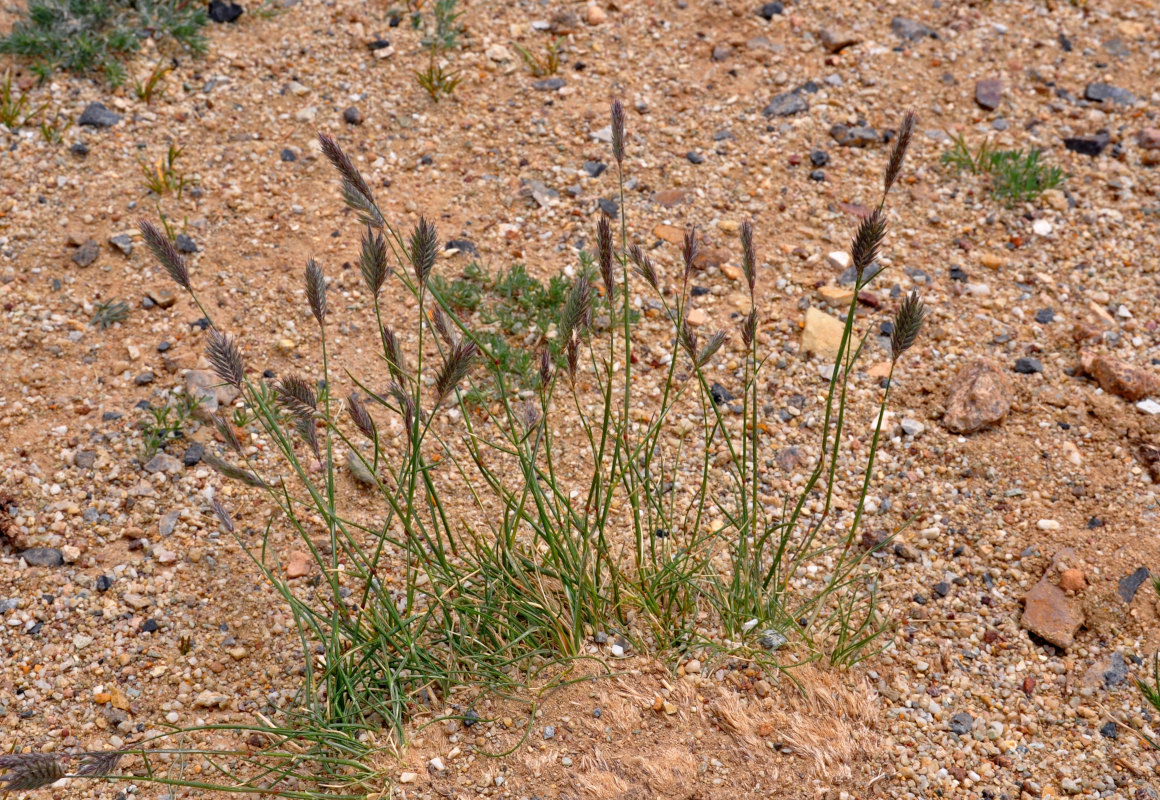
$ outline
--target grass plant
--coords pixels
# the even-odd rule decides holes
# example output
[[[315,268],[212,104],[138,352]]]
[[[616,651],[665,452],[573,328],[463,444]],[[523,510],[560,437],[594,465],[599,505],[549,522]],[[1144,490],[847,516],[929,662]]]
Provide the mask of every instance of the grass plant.
[[[305,676],[295,704],[251,727],[227,726],[218,733],[256,736],[270,747],[195,751],[219,770],[219,789],[300,797],[357,795],[368,786],[365,756],[372,747],[402,743],[406,722],[421,703],[436,707],[438,717],[465,717],[488,694],[528,697],[567,678],[567,665],[588,657],[596,632],[611,632],[634,651],[672,658],[689,651],[775,673],[811,661],[846,667],[891,643],[891,626],[878,610],[877,576],[859,537],[890,388],[882,389],[865,459],[851,468],[849,394],[866,337],[859,333],[857,295],[877,276],[874,265],[887,235],[886,200],[901,171],[916,120],[907,113],[885,171],[880,200],[856,228],[850,248],[856,283],[821,412],[815,463],[787,496],[772,495],[765,476],[768,445],[760,412],[765,364],[757,300],[763,278],[752,224],[742,223],[738,243],[750,308],[734,329],[704,333],[688,324],[691,281],[701,241],[695,227],[687,230],[678,266],[670,275],[635,242],[626,220],[598,219],[595,251],[569,283],[540,284],[518,269],[490,281],[445,282],[436,274],[440,240],[432,222],[421,216],[408,232],[389,222],[365,180],[334,138],[320,134],[321,150],[339,175],[341,196],[362,226],[359,263],[380,370],[361,375],[337,366],[330,333],[348,304],[331,305],[324,267],[311,258],[304,267],[304,316],[314,327],[316,359],[272,383],[251,379],[243,347],[203,305],[186,260],[153,222],[141,221],[144,242],[209,321],[206,355],[219,380],[238,391],[269,460],[258,460],[227,425],[218,425],[223,443],[203,458],[229,482],[209,504],[222,529],[234,534],[230,495],[256,491],[270,510],[260,533],[235,538],[293,614]],[[493,313],[531,316],[558,308],[555,336],[532,345],[534,381],[519,391],[495,344],[465,321],[490,292],[503,301]],[[670,327],[665,356],[648,372],[637,366],[635,297],[655,296]],[[923,303],[912,293],[894,314],[888,387],[923,325]],[[140,766],[130,778],[204,787],[208,784],[157,776],[150,741],[119,750]],[[724,359],[738,360],[739,397],[734,408],[715,395],[712,377]],[[309,553],[315,570],[310,581],[288,580],[279,559],[288,544]],[[614,101],[611,146],[625,203],[625,115]],[[17,786],[52,776],[32,756],[11,766]],[[610,310],[607,332],[592,328],[597,296]],[[383,291],[388,280],[414,301],[410,312]],[[486,409],[463,402],[475,390],[495,399]]]

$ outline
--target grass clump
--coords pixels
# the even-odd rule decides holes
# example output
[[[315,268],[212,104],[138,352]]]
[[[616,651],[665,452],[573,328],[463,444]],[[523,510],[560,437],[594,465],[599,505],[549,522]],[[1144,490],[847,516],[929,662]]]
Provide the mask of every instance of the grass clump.
[[[412,24],[416,29],[425,28],[425,32],[421,40],[421,46],[428,52],[428,64],[424,70],[415,70],[414,75],[418,84],[436,104],[442,99],[451,97],[462,81],[462,76],[455,71],[446,69],[441,62],[444,53],[455,48],[464,30],[458,21],[463,14],[458,8],[458,0],[435,0],[429,20],[425,20],[420,8],[416,7],[412,13]]]
[[[1023,150],[996,150],[985,139],[973,153],[962,135],[952,136],[952,146],[941,155],[942,162],[960,172],[990,177],[992,195],[1009,207],[1038,198],[1042,192],[1059,186],[1066,178],[1059,167],[1046,165],[1041,160],[1042,150],[1035,149],[1028,152]]]
[[[171,143],[166,153],[151,163],[145,161],[140,164],[143,180],[143,185],[146,191],[158,197],[172,193],[180,198],[188,182],[184,173],[178,168],[177,163],[184,150]]]
[[[34,69],[45,79],[56,69],[87,75],[101,75],[114,87],[125,79],[125,62],[139,49],[142,38],[153,37],[161,47],[177,46],[198,54],[205,52],[206,44],[202,29],[208,22],[203,3],[190,0],[30,0],[23,17],[17,21],[8,35],[0,38],[0,53],[16,55],[31,61]]]
[[[525,63],[533,77],[542,78],[558,74],[561,58],[558,36],[554,38],[546,45],[544,55],[538,55],[517,44],[512,43],[517,52]]]
[[[774,496],[765,467],[770,455],[760,416],[766,355],[760,351],[758,257],[751,223],[741,225],[739,246],[750,307],[733,329],[702,333],[687,322],[699,236],[689,228],[677,267],[661,270],[631,236],[626,221],[599,218],[594,255],[583,258],[575,280],[542,284],[515,267],[492,278],[479,269],[446,283],[435,272],[440,240],[434,225],[421,216],[408,233],[388,221],[363,177],[333,138],[320,134],[323,153],[339,175],[342,198],[362,225],[359,262],[380,369],[362,376],[337,367],[329,338],[346,303],[331,306],[324,268],[310,258],[303,273],[306,300],[300,312],[316,332],[317,358],[272,384],[250,379],[242,345],[225,332],[201,302],[187,263],[155,225],[142,220],[143,239],[166,271],[208,318],[207,357],[219,379],[239,392],[262,446],[245,448],[228,425],[218,427],[224,444],[203,458],[225,478],[259,491],[272,513],[261,512],[263,530],[236,540],[294,614],[305,680],[285,720],[244,729],[279,744],[222,768],[234,787],[296,797],[310,764],[326,786],[366,789],[366,774],[353,768],[385,725],[401,740],[407,720],[419,705],[456,718],[490,692],[528,697],[567,679],[567,665],[589,657],[599,631],[613,632],[635,651],[673,658],[688,653],[770,672],[817,660],[845,667],[890,644],[891,625],[879,614],[877,576],[859,536],[894,371],[919,335],[925,312],[916,294],[898,308],[889,349],[891,373],[881,393],[864,461],[839,469],[849,440],[847,398],[865,337],[858,333],[857,294],[870,283],[887,231],[885,201],[900,173],[916,120],[908,113],[892,151],[879,203],[858,226],[850,246],[856,284],[820,416],[814,465],[786,496]],[[518,392],[494,342],[475,328],[483,308],[498,324],[554,320],[559,359],[545,341],[532,347],[532,385]],[[657,298],[668,333],[649,371],[637,365],[636,303],[644,293]],[[739,413],[718,401],[711,376],[726,358],[735,362]],[[280,563],[287,542],[313,559],[314,580],[291,584]],[[612,107],[612,143],[623,199],[625,142],[623,107]],[[234,532],[229,483],[210,505],[224,530]],[[388,278],[415,301],[411,309],[382,295]],[[475,390],[496,398],[490,409],[474,409],[463,400]],[[610,309],[607,331],[593,328],[597,297]]]
[[[97,304],[90,324],[103,331],[117,323],[124,322],[129,316],[129,307],[125,302],[117,300],[111,300]]]
[[[27,92],[16,93],[13,89],[11,71],[6,71],[3,81],[0,85],[0,123],[12,130],[25,124],[42,109],[32,109]]]
[[[146,418],[140,424],[144,442],[144,460],[149,460],[173,441],[184,438],[200,400],[183,393],[171,397],[165,404],[158,407],[150,406],[146,409]]]

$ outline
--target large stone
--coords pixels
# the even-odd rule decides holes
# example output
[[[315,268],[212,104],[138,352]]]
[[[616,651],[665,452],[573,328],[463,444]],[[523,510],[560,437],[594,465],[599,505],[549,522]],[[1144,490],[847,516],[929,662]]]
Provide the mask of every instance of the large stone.
[[[190,370],[185,377],[185,391],[191,397],[200,401],[199,410],[211,413],[216,412],[221,407],[227,406],[237,398],[239,392],[235,387],[224,383],[210,370]]]
[[[818,37],[824,48],[831,53],[837,53],[848,47],[858,44],[861,40],[857,35],[849,31],[841,30],[835,30],[828,28],[824,28],[819,31]]]
[[[837,357],[845,327],[844,323],[839,319],[812,307],[806,310],[801,345],[803,351],[815,354],[821,358],[831,361]]]
[[[145,471],[151,474],[162,473],[176,473],[182,471],[182,462],[176,458],[164,452],[159,452],[144,466]]]
[[[29,566],[37,566],[52,567],[61,566],[64,562],[62,551],[56,548],[38,547],[32,547],[21,552],[20,556]]]
[[[121,115],[110,110],[99,102],[92,102],[84,109],[77,123],[82,126],[101,128],[107,128],[117,124],[122,119]]]
[[[1135,402],[1149,396],[1160,394],[1160,380],[1152,373],[1144,369],[1133,366],[1119,359],[1104,355],[1093,356],[1089,354],[1082,354],[1081,360],[1084,370],[1095,379],[1104,391],[1114,394],[1130,401]]]
[[[1065,650],[1074,645],[1075,635],[1084,622],[1084,616],[1081,608],[1075,603],[1060,589],[1045,579],[1041,579],[1039,583],[1027,594],[1021,623],[1027,630],[1052,644]]]
[[[774,96],[762,113],[767,117],[782,117],[791,116],[808,110],[809,105],[805,98],[799,92],[793,91]]]
[[[949,387],[943,423],[952,433],[969,434],[997,425],[1007,416],[1011,405],[1011,385],[1004,371],[989,361],[980,359],[961,369],[952,379]]]
[[[1099,156],[1110,142],[1110,137],[1105,131],[1092,135],[1069,137],[1064,139],[1065,148],[1070,151],[1082,155],[1093,157]]]
[[[995,110],[999,105],[1002,99],[1002,82],[997,78],[979,80],[976,84],[975,95],[976,103],[981,107],[987,110]]]
[[[937,33],[930,27],[915,20],[895,15],[891,22],[891,31],[900,38],[907,41],[917,41],[928,37],[937,38]]]
[[[1085,88],[1084,98],[1090,101],[1099,102],[1109,101],[1115,105],[1133,105],[1137,100],[1134,94],[1124,89],[1103,83],[1089,83]]]

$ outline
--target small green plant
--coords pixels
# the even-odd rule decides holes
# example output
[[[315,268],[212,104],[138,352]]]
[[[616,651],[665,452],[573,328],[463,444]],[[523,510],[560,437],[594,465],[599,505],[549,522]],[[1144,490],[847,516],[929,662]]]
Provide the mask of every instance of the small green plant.
[[[455,90],[462,83],[462,77],[455,71],[445,69],[440,60],[443,53],[455,48],[462,33],[462,27],[457,23],[463,12],[457,10],[459,0],[436,0],[432,9],[432,18],[427,31],[421,40],[421,44],[428,54],[428,66],[423,70],[415,70],[414,74],[419,85],[436,104],[443,98],[452,96]],[[420,4],[416,4],[412,17],[412,24],[417,28],[422,26],[423,22]]]
[[[173,192],[180,198],[187,183],[184,173],[177,168],[177,162],[183,151],[174,144],[170,144],[166,154],[160,157],[153,163],[142,162],[140,166],[143,177],[143,183],[147,191],[159,197]]]
[[[61,114],[57,113],[51,119],[46,116],[43,117],[39,125],[39,129],[45,141],[51,144],[59,144],[63,139],[64,135],[72,126],[73,122],[72,118],[66,116],[62,118]]]
[[[1061,184],[1065,177],[1060,168],[1041,163],[1041,151],[1037,149],[1027,152],[1020,150],[995,150],[986,139],[972,152],[963,135],[952,135],[952,146],[941,155],[942,163],[953,168],[957,171],[990,177],[992,195],[1010,207],[1022,202],[1033,200],[1043,192]]]
[[[203,3],[186,0],[30,0],[22,17],[14,24],[10,33],[0,39],[0,53],[16,55],[28,59],[41,77],[48,77],[56,69],[87,75],[101,74],[113,87],[121,84],[125,77],[125,62],[139,49],[142,38],[151,37],[163,48],[173,44],[195,53],[203,53],[207,45],[201,30],[208,22]]]
[[[163,92],[167,84],[165,79],[174,67],[163,60],[157,63],[144,81],[136,80],[134,91],[138,99],[143,101],[150,106],[154,97],[158,92]]]
[[[127,304],[118,300],[111,300],[96,304],[95,312],[90,324],[97,327],[101,330],[106,330],[114,324],[125,321],[129,315],[129,308]]]
[[[1062,183],[1064,176],[1060,167],[1043,165],[1040,160],[1041,150],[1035,149],[1027,153],[1022,150],[997,152],[992,159],[991,175],[993,195],[1010,207],[1022,202],[1034,200],[1044,191],[1054,188]]]
[[[0,85],[0,123],[12,130],[24,125],[41,109],[31,109],[27,92],[16,93],[13,89],[11,71],[6,71],[3,81]]]
[[[438,103],[442,98],[451,96],[462,81],[462,77],[457,73],[446,71],[443,67],[432,60],[425,70],[414,72],[417,82],[434,102]]]
[[[144,442],[144,457],[147,461],[167,446],[170,442],[184,437],[187,428],[200,402],[198,398],[182,393],[171,397],[164,405],[157,407],[150,406],[147,410],[147,418],[140,423]]]
[[[560,66],[560,60],[559,38],[555,37],[545,46],[545,54],[541,56],[536,55],[520,45],[513,43],[514,47],[529,69],[533,77],[539,78],[557,74]]]

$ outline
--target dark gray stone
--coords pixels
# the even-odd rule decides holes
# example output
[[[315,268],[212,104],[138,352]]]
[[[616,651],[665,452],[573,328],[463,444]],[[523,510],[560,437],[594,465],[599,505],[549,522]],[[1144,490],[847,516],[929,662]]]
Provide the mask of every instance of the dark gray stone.
[[[1111,689],[1121,685],[1129,678],[1129,669],[1121,652],[1117,651],[1112,654],[1108,660],[1108,668],[1103,672],[1102,677],[1105,687]]]
[[[1015,372],[1022,374],[1031,374],[1040,373],[1044,370],[1042,364],[1038,359],[1027,357],[1018,358],[1014,367]]]
[[[363,121],[363,116],[360,110],[354,106],[350,106],[343,111],[343,119],[347,124],[356,125],[361,125]]]
[[[1121,599],[1127,604],[1132,602],[1140,586],[1149,578],[1150,573],[1147,567],[1140,567],[1135,571],[1121,579],[1118,583],[1117,588],[1117,592]]]
[[[182,253],[192,254],[198,252],[198,247],[191,237],[184,233],[178,233],[175,240],[175,244],[178,251]]]
[[[606,171],[607,166],[604,162],[596,161],[585,161],[583,164],[583,169],[589,176],[594,178],[598,177]]]
[[[122,115],[110,110],[100,102],[91,102],[84,110],[78,120],[78,125],[99,128],[108,128],[114,126],[122,119]]]
[[[474,243],[466,239],[452,239],[447,241],[444,249],[455,249],[461,253],[465,253],[471,255],[479,256],[479,252]]]
[[[94,466],[96,455],[94,451],[80,451],[75,454],[74,460],[76,467],[80,469],[90,469]]]
[[[759,16],[768,21],[775,16],[783,14],[784,10],[784,6],[782,2],[769,2],[760,6],[757,12]]]
[[[187,467],[192,467],[198,464],[201,460],[205,452],[205,446],[199,442],[192,442],[184,452],[181,458],[183,465]]]
[[[82,244],[72,256],[72,260],[80,267],[88,267],[99,257],[99,245],[95,240],[89,239]]]
[[[1136,96],[1127,90],[1104,83],[1089,83],[1085,88],[1084,95],[1085,99],[1095,102],[1111,101],[1114,105],[1134,105],[1137,101]]]
[[[965,735],[970,732],[974,722],[974,718],[971,714],[964,712],[955,713],[951,718],[950,725],[951,732],[960,735]]]
[[[775,95],[762,113],[767,117],[783,117],[790,116],[809,110],[809,104],[799,92],[795,91]]]
[[[22,551],[20,555],[24,559],[26,563],[32,566],[55,567],[63,565],[64,561],[62,553],[58,548],[34,547]]]
[[[554,77],[543,80],[533,82],[532,86],[535,90],[542,91],[557,91],[563,87],[566,83],[564,78]]]
[[[895,16],[891,22],[891,29],[894,34],[905,41],[918,41],[928,37],[937,39],[937,34],[935,30],[924,24],[914,20],[900,16]]]
[[[133,248],[133,242],[131,238],[128,234],[119,234],[109,238],[108,243],[115,247],[126,256],[131,255]]]
[[[979,80],[976,84],[975,95],[976,103],[981,107],[987,110],[995,110],[1001,102],[1002,98],[1002,83],[1000,79],[995,78]]]
[[[1067,150],[1091,157],[1099,156],[1111,141],[1108,133],[1102,132],[1098,134],[1065,138],[1064,143]]]

